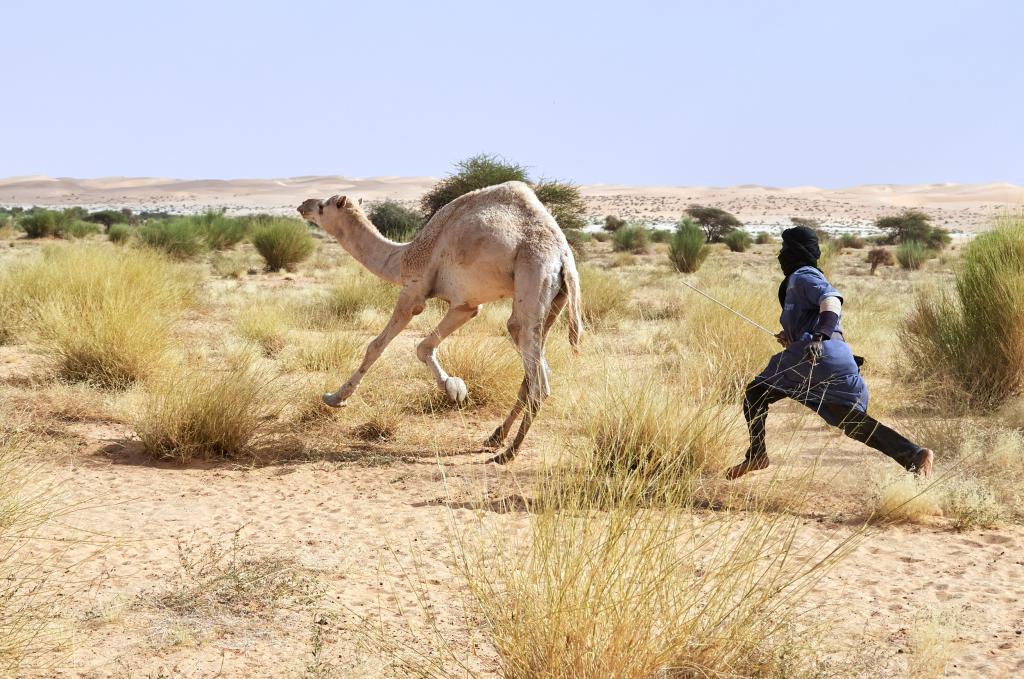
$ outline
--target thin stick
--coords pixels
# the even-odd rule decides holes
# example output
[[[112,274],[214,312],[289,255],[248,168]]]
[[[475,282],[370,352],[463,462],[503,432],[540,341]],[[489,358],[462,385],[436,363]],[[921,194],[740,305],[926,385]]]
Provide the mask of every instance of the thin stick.
[[[687,287],[713,302],[737,316],[748,323],[759,329],[774,338],[776,334],[750,318],[732,308],[696,287],[684,281],[680,281],[683,285]]]

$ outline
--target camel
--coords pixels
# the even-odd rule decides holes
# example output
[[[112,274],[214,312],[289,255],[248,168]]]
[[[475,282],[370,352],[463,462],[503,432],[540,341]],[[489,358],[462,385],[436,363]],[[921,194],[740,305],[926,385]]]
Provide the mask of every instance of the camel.
[[[523,361],[524,377],[513,409],[485,442],[485,446],[499,449],[520,414],[523,420],[511,445],[488,461],[502,464],[513,461],[544,399],[549,395],[548,366],[543,352],[547,335],[563,309],[568,305],[569,341],[576,352],[582,336],[579,280],[573,254],[559,226],[528,185],[515,180],[464,194],[438,211],[411,242],[402,245],[382,237],[357,203],[344,196],[306,200],[297,208],[303,218],[330,233],[359,262],[378,277],[402,287],[397,302],[385,329],[369,343],[361,364],[342,386],[322,398],[331,407],[342,407],[386,347],[424,307],[428,297],[448,301],[449,309],[441,321],[417,346],[416,356],[431,369],[439,388],[458,404],[467,398],[467,388],[463,379],[447,374],[436,358],[436,349],[447,336],[477,315],[482,304],[513,297],[512,310],[506,328]]]

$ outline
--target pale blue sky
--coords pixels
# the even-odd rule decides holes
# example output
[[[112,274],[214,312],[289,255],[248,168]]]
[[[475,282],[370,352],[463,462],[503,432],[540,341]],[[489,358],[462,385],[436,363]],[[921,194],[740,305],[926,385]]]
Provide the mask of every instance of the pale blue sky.
[[[278,177],[304,175],[442,175],[459,159],[486,150],[531,166],[536,174],[585,182],[692,185],[760,184],[842,186],[864,183],[1012,181],[1024,185],[1024,52],[1021,48],[1024,1],[645,2],[640,0],[569,2],[314,2],[121,1],[61,2],[14,0],[3,5],[0,56],[3,72],[0,106],[0,176],[36,174],[83,177],[133,175],[197,178]]]

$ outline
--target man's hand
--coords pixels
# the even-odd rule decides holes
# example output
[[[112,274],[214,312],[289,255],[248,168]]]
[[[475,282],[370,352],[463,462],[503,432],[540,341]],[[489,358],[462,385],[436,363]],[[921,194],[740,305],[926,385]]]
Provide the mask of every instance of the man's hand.
[[[822,336],[816,334],[812,340],[807,346],[805,353],[805,358],[810,361],[815,362],[820,361],[824,354],[824,347],[823,343],[826,339]]]
[[[788,347],[790,342],[786,336],[785,331],[781,331],[775,335],[777,342],[784,347]]]

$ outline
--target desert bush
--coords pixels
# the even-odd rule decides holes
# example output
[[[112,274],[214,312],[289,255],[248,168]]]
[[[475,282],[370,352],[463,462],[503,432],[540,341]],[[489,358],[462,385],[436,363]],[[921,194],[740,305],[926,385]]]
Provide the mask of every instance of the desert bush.
[[[609,241],[612,237],[611,233],[603,232],[595,232],[590,234],[591,238],[595,241],[603,243]]]
[[[641,254],[647,251],[649,244],[649,235],[648,231],[644,226],[637,224],[632,224],[621,228],[614,232],[612,240],[613,250],[619,252],[631,252],[635,254]]]
[[[585,257],[586,253],[584,245],[591,240],[590,235],[583,231],[575,229],[569,229],[564,231],[567,242],[572,250],[577,261],[582,261]]]
[[[756,244],[761,245],[773,244],[775,242],[775,238],[769,233],[765,231],[759,231],[756,235],[754,240]]]
[[[100,230],[96,224],[90,222],[79,220],[71,220],[61,227],[60,232],[60,236],[67,239],[77,239],[98,233]]]
[[[130,210],[125,211],[119,210],[99,210],[101,211],[92,212],[85,216],[84,220],[101,225],[109,233],[110,227],[116,224],[130,224],[132,214]]]
[[[941,501],[942,490],[939,486],[932,484],[926,479],[900,471],[893,474],[886,473],[874,479],[874,509],[871,519],[875,521],[897,523],[925,523],[936,517],[942,516]]]
[[[824,226],[819,219],[807,217],[791,217],[790,219],[791,223],[795,226],[808,228],[816,232],[820,233],[824,232]]]
[[[871,276],[875,274],[879,266],[892,266],[896,264],[896,261],[890,250],[884,247],[875,247],[870,250],[866,260],[871,266],[870,272]]]
[[[996,492],[989,483],[980,478],[966,476],[948,480],[942,500],[942,510],[957,530],[968,530],[974,528],[993,528],[999,525],[1003,517],[1004,509]]]
[[[866,245],[865,241],[861,236],[854,234],[844,234],[839,237],[838,241],[841,248],[858,249],[863,249]]]
[[[924,264],[933,254],[924,244],[914,241],[904,241],[899,244],[896,250],[896,258],[902,268],[909,270],[919,270]]]
[[[741,222],[732,214],[719,208],[696,205],[692,205],[685,210],[687,215],[705,231],[707,242],[720,242],[725,235],[743,226]]]
[[[126,224],[122,223],[114,223],[107,230],[107,235],[110,242],[120,245],[127,243],[131,236],[134,230]]]
[[[957,641],[959,624],[954,614],[950,611],[941,611],[930,609],[917,616],[909,632],[908,643],[910,654],[908,661],[908,679],[941,679],[947,676],[947,669],[951,662],[959,645]]]
[[[898,244],[913,242],[921,244],[928,249],[940,250],[948,245],[951,240],[949,233],[943,229],[933,226],[928,215],[918,210],[906,209],[900,215],[879,217],[875,223],[876,227],[886,232],[888,244]]]
[[[653,228],[648,230],[649,239],[653,243],[666,243],[670,242],[673,232],[667,229]]]
[[[624,316],[630,297],[629,290],[618,276],[592,266],[586,265],[579,268],[582,304],[582,314],[585,324],[592,329],[601,329],[613,326]]]
[[[208,249],[215,250],[223,250],[233,247],[246,238],[249,231],[249,219],[226,216],[223,211],[216,211],[210,210],[203,214],[186,217],[184,219],[194,224],[197,232],[201,234]]]
[[[699,269],[710,252],[710,248],[706,244],[706,236],[702,229],[688,218],[679,222],[670,242],[669,253],[669,259],[677,271],[684,273],[694,273]]]
[[[389,239],[401,242],[405,242],[411,240],[424,224],[425,220],[422,214],[418,211],[404,206],[396,201],[390,199],[381,202],[375,203],[368,212],[368,217],[381,234]]]
[[[282,405],[273,397],[277,391],[273,377],[254,363],[242,360],[224,369],[210,365],[185,367],[177,366],[157,374],[146,383],[146,396],[139,411],[134,418],[134,428],[147,452],[153,455],[186,463],[194,458],[207,459],[237,458],[255,453],[260,444],[265,443],[273,433],[274,420]]]
[[[250,239],[253,245],[266,262],[266,266],[269,271],[276,271],[282,269],[293,270],[296,265],[306,259],[316,247],[307,227],[301,220],[281,218],[274,218],[254,226]]]
[[[981,234],[965,247],[952,291],[920,294],[902,330],[903,344],[914,373],[950,383],[971,407],[985,409],[996,408],[1024,390],[1024,217],[1004,220],[994,230]]]
[[[584,204],[577,187],[571,183],[544,179],[532,184],[526,168],[491,154],[480,154],[456,163],[456,172],[442,180],[421,198],[421,209],[428,219],[450,202],[471,191],[510,181],[520,181],[531,185],[540,200],[563,229],[582,229],[586,225]]]
[[[17,220],[18,227],[23,230],[28,238],[41,238],[56,235],[58,227],[58,218],[56,213],[48,210],[36,210],[24,215]]]
[[[614,215],[606,215],[604,219],[603,229],[608,232],[614,232],[628,223],[624,220]]]
[[[197,222],[191,219],[179,217],[166,220],[151,221],[144,224],[138,229],[137,234],[141,242],[146,246],[163,252],[175,259],[182,260],[192,259],[205,250],[205,242],[203,234]]]
[[[722,239],[730,251],[737,252],[744,252],[748,250],[752,243],[752,237],[745,231],[738,229],[726,234]]]
[[[96,246],[74,245],[46,249],[40,257],[12,266],[0,284],[8,298],[7,311],[19,327],[37,342],[61,376],[67,379],[92,382],[109,387],[121,387],[144,377],[159,365],[168,348],[170,330],[180,311],[194,300],[195,282],[193,276],[157,253],[141,251],[126,259],[120,252]]]

